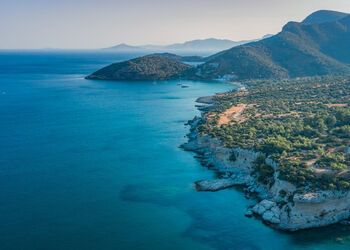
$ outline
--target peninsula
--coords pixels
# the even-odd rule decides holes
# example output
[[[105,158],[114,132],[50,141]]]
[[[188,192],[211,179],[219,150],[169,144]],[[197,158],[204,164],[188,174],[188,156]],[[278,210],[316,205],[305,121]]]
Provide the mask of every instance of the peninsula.
[[[248,197],[257,197],[260,202],[248,210],[247,216],[255,214],[269,224],[277,228],[290,231],[327,225],[339,222],[348,223],[350,214],[350,77],[318,77],[279,81],[251,81],[243,83],[245,87],[239,90],[216,95],[212,99],[212,104],[204,108],[202,115],[189,122],[191,129],[189,136],[189,142],[183,145],[184,149],[197,152],[203,164],[217,171],[219,179],[198,181],[195,185],[199,191],[214,191],[238,185],[244,186]]]

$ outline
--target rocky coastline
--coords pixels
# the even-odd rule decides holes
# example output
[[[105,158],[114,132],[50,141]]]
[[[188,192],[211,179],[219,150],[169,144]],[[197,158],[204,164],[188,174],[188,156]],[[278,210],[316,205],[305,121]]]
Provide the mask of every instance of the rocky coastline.
[[[297,231],[303,229],[321,227],[333,224],[339,223],[348,225],[350,216],[350,191],[335,191],[333,190],[325,191],[303,192],[289,182],[279,179],[278,164],[268,157],[265,162],[275,169],[273,186],[268,186],[260,183],[254,173],[254,168],[253,163],[261,153],[252,150],[240,148],[228,148],[218,139],[205,134],[201,134],[198,130],[198,126],[204,122],[205,117],[206,107],[210,110],[210,105],[215,105],[212,101],[208,102],[201,102],[202,98],[196,100],[201,103],[202,116],[196,117],[187,123],[190,127],[190,132],[188,135],[188,142],[181,146],[184,150],[195,152],[202,165],[216,172],[218,177],[212,180],[200,180],[194,183],[197,191],[208,191],[213,192],[237,186],[242,187],[247,197],[253,197],[258,201],[254,206],[247,208],[246,217],[258,217],[265,223],[274,228],[286,231]],[[213,100],[213,98],[205,97],[204,100]]]

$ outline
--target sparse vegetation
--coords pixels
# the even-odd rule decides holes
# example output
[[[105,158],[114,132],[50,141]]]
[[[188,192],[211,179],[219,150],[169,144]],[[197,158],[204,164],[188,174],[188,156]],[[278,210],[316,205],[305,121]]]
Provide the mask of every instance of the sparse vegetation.
[[[212,110],[206,113],[205,123],[201,125],[200,131],[221,139],[229,147],[252,148],[275,160],[279,165],[278,169],[280,178],[291,182],[300,187],[311,189],[350,189],[350,183],[350,95],[350,77],[318,77],[276,81],[263,81],[245,82],[248,91],[244,90],[230,92],[215,97],[216,103]],[[220,114],[229,108],[239,104],[246,104],[247,108],[241,113],[242,119],[232,119],[226,124],[220,125],[218,121]],[[260,181],[268,184],[274,170],[261,159],[254,163],[256,172]]]

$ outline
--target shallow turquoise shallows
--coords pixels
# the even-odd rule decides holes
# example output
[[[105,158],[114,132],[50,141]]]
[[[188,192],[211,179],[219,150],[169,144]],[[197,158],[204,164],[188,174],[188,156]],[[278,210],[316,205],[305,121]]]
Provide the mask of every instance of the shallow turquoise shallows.
[[[211,82],[197,82],[181,81],[189,88],[181,88],[178,81],[156,82],[113,82],[84,80],[84,76],[109,63],[131,57],[131,55],[119,55],[108,53],[80,52],[14,52],[0,52],[0,249],[41,249],[45,250],[80,249],[148,249],[152,250],[185,249],[197,250],[208,249],[350,249],[350,230],[346,227],[333,227],[291,234],[281,233],[263,225],[260,221],[244,217],[245,209],[253,201],[246,200],[241,192],[233,189],[214,193],[197,193],[191,184],[196,180],[212,178],[214,174],[201,166],[191,153],[182,151],[178,146],[186,141],[185,136],[189,128],[184,125],[186,121],[199,114],[195,107],[195,101],[197,97],[233,89],[234,85]]]

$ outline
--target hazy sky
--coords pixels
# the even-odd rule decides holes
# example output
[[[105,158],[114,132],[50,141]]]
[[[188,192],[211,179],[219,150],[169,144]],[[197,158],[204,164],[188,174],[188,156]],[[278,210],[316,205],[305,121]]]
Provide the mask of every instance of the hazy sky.
[[[123,42],[135,45],[142,44],[165,44],[200,38],[207,38],[211,37],[238,40],[257,38],[266,34],[277,33],[285,23],[291,20],[300,21],[310,13],[320,9],[331,9],[350,13],[350,0],[0,0],[0,48],[95,48],[106,47]]]

